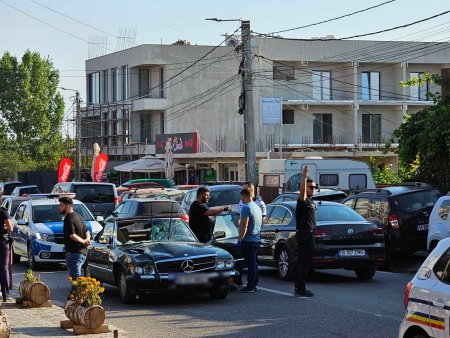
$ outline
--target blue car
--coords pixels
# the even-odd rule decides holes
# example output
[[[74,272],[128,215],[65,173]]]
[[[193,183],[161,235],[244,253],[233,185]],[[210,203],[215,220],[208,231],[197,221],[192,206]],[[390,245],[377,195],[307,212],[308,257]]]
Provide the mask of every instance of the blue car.
[[[28,258],[28,264],[30,268],[34,269],[41,263],[58,263],[65,262],[64,238],[63,229],[63,216],[59,211],[59,204],[58,197],[44,198],[32,199],[22,202],[18,208],[12,221],[13,225],[13,229],[11,236],[14,240],[12,247],[14,264],[20,262],[20,258],[23,256]],[[74,199],[74,210],[82,216],[93,238],[103,227],[97,222],[102,220],[102,216],[95,221],[92,215],[83,203]]]

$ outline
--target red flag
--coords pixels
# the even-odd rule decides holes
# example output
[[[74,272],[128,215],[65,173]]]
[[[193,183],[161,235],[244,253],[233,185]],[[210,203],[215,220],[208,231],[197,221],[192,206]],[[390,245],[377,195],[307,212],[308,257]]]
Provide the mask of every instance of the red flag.
[[[67,182],[69,178],[70,173],[72,166],[72,162],[70,158],[63,158],[60,162],[58,173],[58,183],[61,182]]]
[[[108,162],[108,157],[105,153],[101,153],[97,156],[94,167],[94,172],[93,181],[96,182],[101,182],[102,180],[103,174],[106,168],[106,166]]]

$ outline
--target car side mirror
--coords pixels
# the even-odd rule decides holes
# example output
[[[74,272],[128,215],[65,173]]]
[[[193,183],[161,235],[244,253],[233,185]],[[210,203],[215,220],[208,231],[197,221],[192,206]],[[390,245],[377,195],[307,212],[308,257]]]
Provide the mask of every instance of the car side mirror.
[[[118,213],[114,211],[111,213],[112,216],[117,217]]]
[[[226,237],[226,233],[223,231],[216,231],[218,232],[214,232],[214,238],[217,239],[225,238]]]
[[[98,243],[101,244],[110,244],[110,237],[108,236],[100,236],[99,240],[98,238]]]
[[[19,219],[17,222],[18,225],[23,226],[27,226],[28,224],[28,222],[23,219]]]
[[[102,216],[97,216],[96,219],[97,222],[103,222],[104,221],[104,217]]]

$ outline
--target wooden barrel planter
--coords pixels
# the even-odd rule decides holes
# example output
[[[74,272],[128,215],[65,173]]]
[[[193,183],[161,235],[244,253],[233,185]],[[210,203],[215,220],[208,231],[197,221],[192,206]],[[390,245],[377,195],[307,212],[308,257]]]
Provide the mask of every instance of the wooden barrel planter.
[[[0,338],[9,338],[10,336],[11,327],[5,316],[0,313]]]
[[[95,329],[99,327],[104,323],[105,319],[105,311],[103,307],[99,305],[95,305],[90,307],[85,307],[78,303],[74,300],[68,300],[65,305],[65,314],[72,322],[76,324],[81,325],[90,329]]]
[[[42,305],[48,301],[50,297],[50,291],[47,285],[40,281],[34,282],[29,282],[24,280],[20,283],[19,288],[19,292],[22,298],[27,301],[31,301],[38,305]]]

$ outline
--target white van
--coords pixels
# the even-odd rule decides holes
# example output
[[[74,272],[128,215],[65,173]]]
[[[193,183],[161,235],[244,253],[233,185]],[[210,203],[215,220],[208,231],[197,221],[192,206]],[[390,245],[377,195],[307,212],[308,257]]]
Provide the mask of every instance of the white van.
[[[309,165],[309,176],[322,188],[336,188],[348,192],[354,189],[374,189],[376,188],[369,165],[362,161],[347,159],[328,159],[314,157],[295,160],[273,159],[262,159],[259,164],[259,186],[270,187],[278,187],[280,192],[298,191],[298,185],[300,181],[303,168],[305,165]]]

